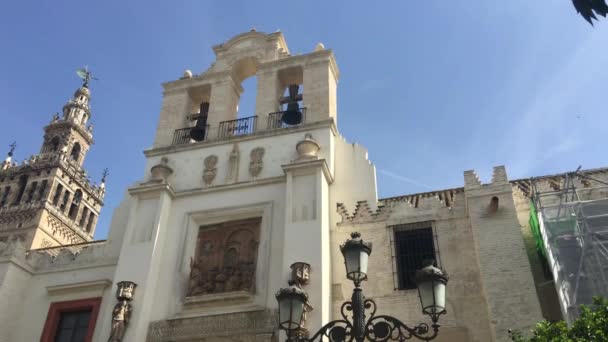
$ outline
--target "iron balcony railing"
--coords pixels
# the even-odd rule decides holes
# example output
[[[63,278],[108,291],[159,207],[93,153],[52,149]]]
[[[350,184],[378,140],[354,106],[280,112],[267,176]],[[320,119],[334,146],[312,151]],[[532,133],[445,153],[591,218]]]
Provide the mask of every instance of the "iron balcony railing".
[[[299,124],[293,125],[289,125],[285,123],[282,121],[282,117],[285,112],[286,111],[282,111],[268,114],[268,118],[267,129],[276,129],[292,127],[298,126],[302,124],[306,121],[306,109],[304,106],[303,108],[299,108],[302,114],[302,120]]]
[[[218,136],[219,139],[236,136],[248,135],[254,133],[255,131],[257,116],[252,116],[250,117],[222,122],[221,121],[219,125]]]
[[[248,135],[252,134],[256,131],[257,123],[257,116],[251,116],[249,117],[227,121],[220,122],[219,126],[213,127],[213,132],[209,134],[210,130],[210,125],[205,126],[205,135],[203,141],[219,139],[224,139],[232,137]],[[285,111],[270,113],[267,118],[267,129],[270,130],[300,126],[306,121],[306,108],[300,108],[302,115],[302,121],[295,125],[289,125],[283,122],[282,118]],[[191,139],[190,134],[191,130],[195,127],[186,127],[174,131],[172,145],[188,144],[196,141]]]
[[[195,127],[186,127],[188,128],[177,129],[174,133],[172,145],[187,144],[191,142],[192,140],[190,136],[190,132]],[[208,138],[209,126],[208,124],[206,127],[205,125],[205,135],[203,140],[207,140]]]

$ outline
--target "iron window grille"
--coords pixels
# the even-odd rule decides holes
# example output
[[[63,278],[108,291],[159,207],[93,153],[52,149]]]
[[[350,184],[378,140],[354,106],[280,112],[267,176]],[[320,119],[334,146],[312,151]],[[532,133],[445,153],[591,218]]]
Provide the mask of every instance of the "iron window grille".
[[[435,259],[435,267],[440,267],[440,263],[439,254],[437,248],[437,238],[433,227],[432,222],[421,222],[419,223],[407,224],[395,226],[393,228],[395,266],[396,266],[395,274],[396,278],[395,287],[402,290],[416,289],[415,274],[416,270],[421,269],[425,259]]]

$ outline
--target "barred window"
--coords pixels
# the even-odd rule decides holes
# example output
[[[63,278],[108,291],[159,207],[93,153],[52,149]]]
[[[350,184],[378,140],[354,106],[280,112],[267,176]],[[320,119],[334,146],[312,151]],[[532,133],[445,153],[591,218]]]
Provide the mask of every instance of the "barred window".
[[[431,222],[426,222],[409,225],[402,225],[394,227],[394,237],[395,249],[397,285],[399,289],[413,289],[417,288],[415,280],[415,272],[422,268],[423,261],[427,259],[437,259],[435,244],[435,238]],[[435,266],[437,266],[437,261],[435,261]]]

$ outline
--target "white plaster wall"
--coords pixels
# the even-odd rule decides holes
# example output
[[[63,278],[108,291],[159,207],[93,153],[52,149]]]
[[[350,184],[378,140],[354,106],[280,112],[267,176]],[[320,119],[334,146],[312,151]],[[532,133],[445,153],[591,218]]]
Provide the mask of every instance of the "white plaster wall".
[[[305,133],[310,133],[321,147],[318,156],[322,159],[331,159],[330,144],[333,135],[329,127],[306,130],[289,131],[283,130],[275,135],[263,136],[253,139],[242,140],[236,143],[240,154],[240,162],[237,182],[244,182],[274,177],[280,177],[284,175],[281,165],[287,164],[298,157],[295,144],[304,139]],[[235,143],[225,141],[219,144],[201,144],[200,148],[164,154],[169,160],[169,165],[174,171],[168,180],[176,192],[197,189],[205,187],[202,178],[204,167],[203,161],[207,156],[214,155],[218,156],[217,174],[211,186],[236,183],[232,181],[226,181],[230,168],[229,157]],[[250,175],[248,170],[251,150],[258,147],[263,147],[265,151],[262,171],[255,179]],[[149,178],[149,169],[160,162],[161,156],[148,157],[145,176]]]
[[[352,143],[348,143],[341,135],[332,140],[335,146],[334,171],[334,182],[330,188],[330,197],[333,208],[330,208],[332,222],[339,222],[339,217],[336,210],[336,204],[342,202],[349,212],[353,212],[355,208],[357,201],[367,201],[372,209],[377,208],[377,192],[375,167],[368,157],[367,149],[360,145]]]
[[[0,342],[19,341],[14,338],[16,332],[20,330],[20,325],[24,323],[21,318],[23,306],[22,305],[27,295],[25,284],[29,282],[31,277],[30,273],[13,263],[10,262],[0,263]]]
[[[22,297],[20,304],[23,310],[18,323],[15,327],[14,334],[9,341],[39,341],[45,323],[51,302],[66,301],[96,297],[100,297],[101,291],[74,291],[67,294],[55,296],[50,296],[46,287],[53,286],[103,280],[112,280],[115,269],[113,265],[104,267],[78,268],[78,269],[39,274],[34,276],[28,281],[19,282],[20,286],[24,286],[26,295]],[[103,317],[111,314],[111,309],[115,300],[109,286],[103,292],[103,296],[93,341],[102,341],[97,337],[101,331],[109,329],[101,324]]]

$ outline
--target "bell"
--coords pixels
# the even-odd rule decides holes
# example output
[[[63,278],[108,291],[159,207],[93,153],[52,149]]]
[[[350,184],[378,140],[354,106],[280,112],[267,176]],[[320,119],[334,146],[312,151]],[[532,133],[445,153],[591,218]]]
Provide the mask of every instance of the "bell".
[[[302,121],[302,113],[297,102],[291,102],[293,103],[288,103],[286,111],[284,111],[281,118],[282,122],[283,122],[288,125],[297,125],[301,123]]]
[[[289,85],[289,102],[287,102],[287,109],[283,113],[281,119],[282,122],[288,125],[299,125],[302,121],[302,113],[299,107],[298,100],[298,93],[299,85]]]
[[[198,141],[202,141],[205,139],[207,126],[207,119],[209,107],[209,102],[203,102],[200,106],[200,113],[197,118],[195,126],[190,131],[190,136],[193,140]]]

